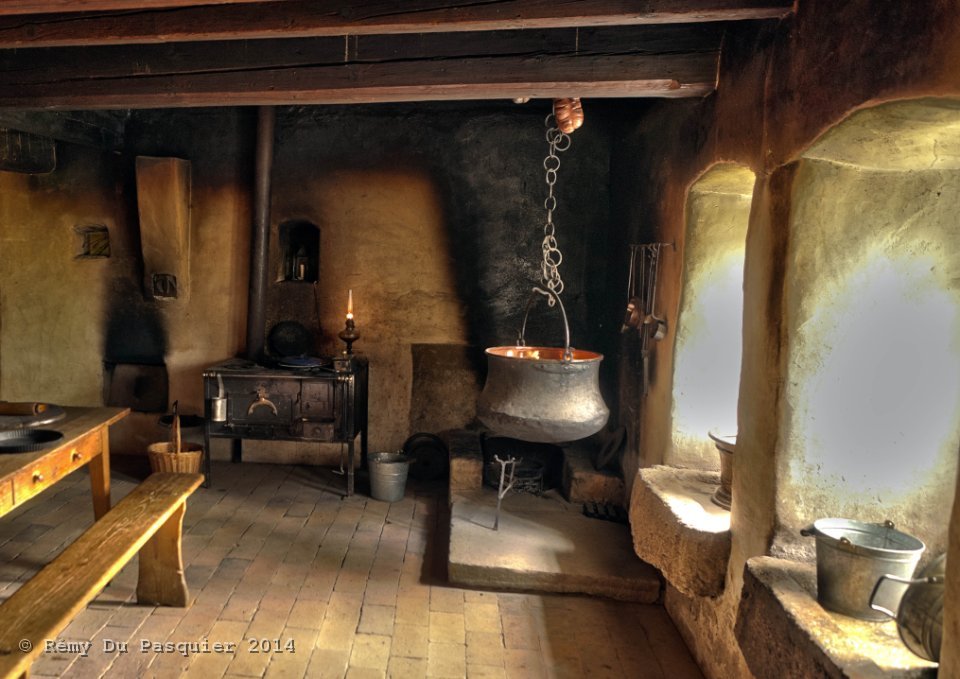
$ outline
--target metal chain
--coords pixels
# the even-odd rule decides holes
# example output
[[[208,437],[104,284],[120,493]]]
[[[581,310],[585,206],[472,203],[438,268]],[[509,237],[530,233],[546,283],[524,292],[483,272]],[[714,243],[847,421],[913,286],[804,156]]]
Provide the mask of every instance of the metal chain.
[[[562,261],[562,255],[557,244],[553,214],[558,205],[554,190],[560,165],[558,153],[567,150],[570,146],[570,137],[555,126],[555,119],[552,113],[545,118],[546,134],[549,150],[543,164],[546,175],[546,183],[548,187],[548,195],[544,202],[544,206],[547,212],[545,224],[543,228],[544,236],[542,243],[543,260],[541,266],[541,279],[544,285],[559,296],[564,287],[558,268]],[[554,297],[548,297],[548,305],[552,307],[555,303]]]

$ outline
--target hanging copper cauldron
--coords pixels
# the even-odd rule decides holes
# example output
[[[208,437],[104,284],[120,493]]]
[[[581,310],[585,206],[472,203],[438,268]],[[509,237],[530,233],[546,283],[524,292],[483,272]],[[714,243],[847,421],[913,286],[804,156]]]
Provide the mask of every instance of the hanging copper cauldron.
[[[496,434],[533,442],[557,443],[581,439],[600,431],[608,421],[609,411],[599,391],[599,366],[604,356],[598,353],[574,349],[570,345],[570,331],[564,307],[555,293],[535,286],[524,317],[517,345],[488,348],[485,352],[488,358],[488,376],[478,404],[478,418]],[[561,311],[565,328],[565,344],[563,348],[526,346],[524,339],[527,317],[537,293],[553,299]]]

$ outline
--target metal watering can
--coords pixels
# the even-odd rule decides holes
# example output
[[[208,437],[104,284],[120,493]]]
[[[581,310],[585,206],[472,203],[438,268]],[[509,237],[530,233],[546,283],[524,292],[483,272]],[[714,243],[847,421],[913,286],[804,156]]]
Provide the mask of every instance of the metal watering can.
[[[609,411],[599,391],[599,366],[604,356],[598,353],[575,349],[570,346],[570,329],[565,309],[555,291],[534,287],[528,303],[516,345],[493,347],[486,350],[488,361],[488,376],[478,403],[478,418],[496,434],[533,442],[556,443],[581,439],[600,431],[608,421]],[[563,348],[535,346],[526,346],[524,336],[530,308],[537,299],[537,294],[553,299],[562,314],[565,330],[565,344]]]

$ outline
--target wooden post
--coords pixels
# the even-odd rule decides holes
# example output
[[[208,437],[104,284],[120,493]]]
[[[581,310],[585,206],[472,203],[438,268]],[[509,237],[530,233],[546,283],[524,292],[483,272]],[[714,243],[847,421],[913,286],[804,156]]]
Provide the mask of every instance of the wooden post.
[[[186,606],[189,598],[182,558],[182,523],[185,510],[185,502],[181,502],[179,506],[146,544],[140,549],[137,599],[139,604],[153,604],[182,607]]]

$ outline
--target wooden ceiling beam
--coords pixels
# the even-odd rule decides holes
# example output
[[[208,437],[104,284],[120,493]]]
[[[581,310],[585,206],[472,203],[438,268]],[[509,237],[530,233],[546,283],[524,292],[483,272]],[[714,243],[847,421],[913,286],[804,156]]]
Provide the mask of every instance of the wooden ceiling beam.
[[[54,80],[0,87],[0,109],[102,109],[157,108],[234,105],[340,104],[453,100],[506,99],[517,97],[548,98],[567,96],[596,97],[689,97],[706,95],[715,89],[718,52],[702,52],[685,54],[528,57],[488,57],[426,61],[419,60],[378,63],[259,69],[224,72]]]
[[[441,34],[356,36],[346,42],[341,38],[284,39],[218,42],[176,43],[159,45],[44,48],[25,50],[0,50],[0,84],[9,87],[23,84],[74,81],[78,82],[106,78],[172,75],[400,61],[419,62],[424,69],[434,69],[436,63],[448,59],[490,57],[525,57],[647,55],[704,52],[716,53],[720,48],[724,28],[720,23],[699,26],[645,26],[618,28],[535,30]]]
[[[48,13],[112,11],[143,8],[158,9],[173,8],[189,6],[242,4],[248,2],[257,2],[262,0],[3,0],[0,10],[0,14],[31,14]]]
[[[572,3],[555,0],[493,0],[468,2],[449,0],[365,1],[287,0],[217,3],[199,1],[155,0],[59,0],[55,1],[1,0],[0,5],[0,48],[132,44],[221,40],[506,30],[689,23],[778,18],[792,10],[792,0],[580,0]],[[39,14],[57,8],[70,14]],[[78,13],[78,7],[100,13]]]
[[[0,128],[8,128],[58,140],[110,151],[120,151],[123,147],[126,115],[103,111],[54,111],[44,112],[2,111],[0,115]]]

